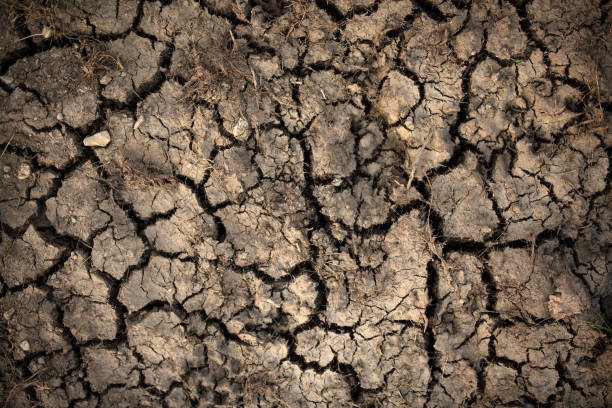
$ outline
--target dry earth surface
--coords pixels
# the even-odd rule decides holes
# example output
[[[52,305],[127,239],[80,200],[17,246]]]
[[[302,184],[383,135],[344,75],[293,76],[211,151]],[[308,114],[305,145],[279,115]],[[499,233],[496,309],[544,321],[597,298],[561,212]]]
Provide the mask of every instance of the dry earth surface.
[[[612,3],[588,0],[294,0],[282,1],[0,0],[0,237],[1,405],[9,407],[458,407],[612,407],[612,300],[612,192],[609,179],[612,148]]]

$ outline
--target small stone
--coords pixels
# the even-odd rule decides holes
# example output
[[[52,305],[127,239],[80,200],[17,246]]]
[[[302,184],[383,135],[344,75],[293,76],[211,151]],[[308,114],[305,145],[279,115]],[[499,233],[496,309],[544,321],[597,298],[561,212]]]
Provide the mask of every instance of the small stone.
[[[22,163],[19,168],[19,170],[17,176],[18,179],[21,180],[27,179],[31,174],[31,170],[30,166],[26,163]]]
[[[232,131],[232,133],[235,138],[241,141],[245,141],[248,139],[250,131],[249,123],[243,118],[241,116]]]
[[[4,173],[9,173],[11,169],[11,167],[7,165],[8,166],[4,166],[3,169]]]
[[[102,85],[108,85],[112,80],[112,78],[109,74],[105,74],[100,78],[99,83]]]
[[[90,136],[85,138],[83,141],[84,146],[93,147],[105,147],[110,143],[111,139],[110,135],[108,131],[103,131]]]
[[[11,319],[15,311],[11,307],[11,309],[3,313],[3,318],[7,321]]]
[[[64,118],[63,113],[59,112],[61,113],[59,113],[56,115],[56,119],[59,121],[62,121]]]
[[[20,347],[23,351],[27,351],[26,352],[30,350],[30,345],[28,341],[26,340],[25,340],[20,343]]]

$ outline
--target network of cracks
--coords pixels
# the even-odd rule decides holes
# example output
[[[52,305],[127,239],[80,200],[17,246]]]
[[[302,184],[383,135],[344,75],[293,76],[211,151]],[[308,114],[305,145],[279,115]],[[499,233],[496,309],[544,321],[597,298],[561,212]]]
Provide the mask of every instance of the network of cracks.
[[[609,335],[612,318],[612,203],[610,177],[612,88],[611,5],[606,1],[319,0],[257,1],[32,0],[0,2],[0,220],[1,404],[12,407],[194,407],[225,406],[384,407],[519,406],[602,407],[612,405],[612,348]]]

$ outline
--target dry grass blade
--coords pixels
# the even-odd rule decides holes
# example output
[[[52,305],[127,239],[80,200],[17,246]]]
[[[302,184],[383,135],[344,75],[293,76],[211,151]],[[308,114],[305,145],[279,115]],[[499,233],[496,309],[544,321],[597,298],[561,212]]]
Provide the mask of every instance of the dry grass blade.
[[[63,35],[66,31],[61,21],[57,17],[58,0],[0,0],[0,5],[7,9],[9,18],[13,25],[22,25],[26,27],[41,27],[41,33],[33,33],[26,37],[19,39],[22,40],[34,37],[44,37],[45,39],[56,38]]]
[[[81,63],[81,68],[86,78],[96,77],[108,72],[116,70],[123,70],[123,66],[120,60],[109,52],[105,44],[94,39],[88,38],[79,39],[79,46],[77,56]]]

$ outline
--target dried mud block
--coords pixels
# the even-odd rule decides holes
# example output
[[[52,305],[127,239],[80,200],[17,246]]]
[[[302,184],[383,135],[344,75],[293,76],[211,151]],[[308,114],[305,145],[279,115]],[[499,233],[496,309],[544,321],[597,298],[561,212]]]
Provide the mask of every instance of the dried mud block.
[[[257,186],[249,191],[246,203],[252,203],[261,207],[270,216],[282,220],[297,229],[301,230],[311,225],[314,215],[313,211],[306,198],[303,193],[304,184],[263,179]]]
[[[129,345],[142,357],[144,383],[162,391],[167,391],[174,381],[181,381],[183,376],[190,368],[202,366],[206,363],[204,344],[193,344],[186,335],[184,329],[180,324],[182,320],[174,313],[160,310],[148,313],[136,322],[128,323],[127,332]]]
[[[373,187],[369,181],[365,179],[359,179],[350,192],[350,189],[339,191],[331,185],[320,185],[315,187],[314,195],[323,206],[322,213],[335,221],[340,221],[350,227],[355,226],[366,229],[386,222],[390,207],[389,203],[385,198],[385,193],[379,190],[374,191]]]
[[[330,108],[324,112],[315,119],[307,133],[307,141],[312,152],[312,170],[315,177],[330,177],[336,179],[341,179],[349,176],[356,169],[356,161],[353,153],[354,147],[354,137],[351,133],[350,127],[351,123],[350,111],[344,106],[341,105]]]
[[[262,131],[257,138],[257,144],[259,148],[259,152],[255,157],[255,161],[262,173],[262,177],[288,182],[293,181],[297,183],[305,183],[304,170],[304,155],[300,143],[294,138],[277,129],[269,129],[271,130]]]
[[[488,58],[476,65],[471,78],[471,91],[474,97],[470,99],[466,121],[459,126],[460,134],[480,150],[486,158],[490,158],[492,151],[503,147],[505,132],[511,129],[512,118],[510,113],[520,110],[527,110],[526,102],[517,98],[514,81],[514,67],[503,67],[492,59]]]
[[[441,23],[434,20],[425,13],[420,13],[403,33],[400,37],[402,41],[402,47],[399,54],[400,59],[410,71],[414,73],[419,80],[437,89],[447,97],[460,98],[460,93],[448,92],[461,86],[461,78],[463,69],[460,63],[453,55],[449,42],[449,36],[460,28],[455,26],[452,20],[448,23]],[[436,99],[432,97],[432,103],[436,103]],[[426,91],[426,98],[429,96]]]
[[[107,192],[103,185],[98,181],[99,178],[92,163],[88,162],[73,171],[63,182],[55,197],[46,200],[46,215],[53,227],[61,234],[68,234],[87,242],[95,232],[108,225],[111,220],[107,207],[110,205]]]
[[[543,243],[532,252],[526,249],[508,248],[490,253],[488,262],[495,285],[499,291],[496,304],[496,308],[502,315],[522,317],[528,321],[551,318],[551,313],[555,314],[556,318],[562,318],[587,311],[591,306],[587,293],[587,289],[579,279],[573,275],[574,261],[572,255],[567,249],[560,247],[558,241],[551,240]],[[570,289],[577,298],[570,302],[565,304],[567,293]],[[564,282],[571,282],[570,288]]]
[[[297,327],[308,322],[316,310],[319,295],[317,283],[307,275],[299,275],[297,278],[293,279],[282,293],[281,297],[282,301],[281,305],[282,311],[288,315],[288,329],[292,330]]]
[[[39,401],[47,406],[68,406],[70,402],[70,397],[74,393],[69,389],[69,384],[74,382],[75,378],[71,376],[71,373],[78,371],[79,363],[76,352],[72,350],[64,353],[59,352],[33,359],[28,365],[28,369],[32,372],[37,373],[37,383],[40,386],[34,391],[36,396]]]
[[[82,128],[89,125],[98,118],[98,87],[93,77],[86,77],[81,68],[81,62],[76,51],[70,48],[52,48],[51,50],[21,59],[9,68],[7,75],[14,79],[14,85],[23,85],[29,89],[35,90],[40,96],[41,102],[45,104],[50,117],[55,118],[57,114],[61,114],[63,122],[74,128]]]
[[[472,399],[477,392],[478,380],[477,372],[470,364],[462,360],[450,364],[446,364],[440,373],[434,371],[434,377],[436,382],[433,388],[428,406],[437,407],[447,407],[462,404],[469,404],[468,400]]]
[[[169,259],[154,254],[145,268],[132,271],[129,277],[122,285],[119,291],[118,300],[126,306],[129,312],[133,312],[141,309],[148,304],[155,301],[163,301],[171,304],[175,302],[182,303],[190,296],[200,291],[203,287],[202,279],[196,271],[195,263],[189,262],[184,262],[177,259]]]
[[[461,372],[467,373],[465,388],[458,394],[465,398],[477,392],[476,383],[472,381],[473,372],[468,368],[478,366],[489,354],[489,340],[494,322],[488,315],[487,304],[487,288],[481,277],[484,267],[482,263],[477,257],[457,252],[450,252],[436,268],[439,274],[436,298],[441,299],[436,308],[436,312],[429,324],[433,325],[433,332],[435,336],[434,348],[439,354],[444,356],[440,364],[442,374],[440,379],[451,376],[457,380],[461,379]],[[444,381],[459,392],[451,380]],[[445,396],[438,394],[442,402]]]
[[[59,168],[64,168],[75,160],[83,152],[76,134],[65,127],[53,128],[57,123],[56,114],[53,109],[54,105],[43,100],[33,93],[17,88],[9,94],[0,89],[0,143],[7,143],[24,149],[28,149],[37,154],[37,160],[39,164]],[[55,103],[61,104],[62,97],[58,96],[59,100]]]
[[[122,279],[127,269],[138,264],[146,248],[142,239],[137,235],[136,226],[122,209],[113,203],[104,207],[104,211],[112,216],[112,220],[107,229],[98,235],[93,240],[93,245],[91,253],[91,261],[94,268],[107,273],[117,280]]]
[[[536,152],[532,143],[524,140],[517,142],[515,158],[508,154],[498,155],[493,165],[493,175],[492,193],[507,224],[502,239],[507,240],[524,239],[529,240],[544,230],[561,227],[568,236],[575,237],[587,217],[588,207],[586,203],[587,198],[605,187],[603,181],[609,167],[609,161],[596,139],[583,136],[579,138],[569,137],[566,141],[574,145],[545,144]],[[592,158],[585,161],[583,150]]]
[[[505,222],[504,232],[500,238],[505,241],[511,241],[521,239],[530,240],[546,229],[556,228],[562,221],[560,205],[552,200],[548,187],[542,181],[518,166],[511,167],[511,155],[505,154],[497,157],[494,163],[492,172],[493,182],[491,188],[493,196],[497,203]]]
[[[513,57],[520,57],[525,51],[528,40],[527,36],[521,29],[520,19],[516,9],[510,4],[504,3],[499,10],[496,10],[497,14],[494,24],[490,24],[488,31],[488,35],[486,49],[500,59],[509,59]]]
[[[64,307],[64,311],[63,322],[69,329],[78,342],[84,342],[92,340],[111,340],[115,339],[117,332],[117,315],[115,310],[110,304],[103,302],[97,302],[88,297],[72,297]]]
[[[423,344],[422,335],[417,335],[417,330],[411,331],[410,342],[402,341],[400,336],[394,335],[390,327],[384,325],[380,328],[375,328],[371,326],[361,326],[355,330],[358,335],[354,338],[347,333],[328,332],[320,328],[309,329],[298,334],[297,339],[296,353],[304,357],[307,362],[315,362],[322,367],[328,366],[331,362],[336,360],[340,363],[349,364],[354,367],[359,377],[361,385],[366,390],[375,389],[383,386],[386,376],[393,371],[398,370],[399,377],[403,377],[413,387],[413,391],[423,392],[427,388],[428,376],[420,377],[420,364],[427,364]],[[380,355],[378,350],[396,351],[391,358],[384,355]],[[409,367],[407,363],[408,359],[420,363]]]
[[[446,161],[451,158],[457,147],[453,141],[449,130],[448,123],[442,116],[429,114],[426,108],[419,106],[402,124],[391,129],[390,135],[402,143],[401,150],[405,151],[403,167],[408,174],[414,174],[414,179],[421,179],[431,169],[442,167]]]
[[[13,358],[20,360],[31,353],[49,352],[60,350],[68,351],[71,347],[62,330],[58,325],[59,317],[56,305],[47,299],[47,293],[40,289],[27,286],[24,290],[8,294],[0,302],[3,313],[3,317],[7,325],[9,335],[14,343],[19,346],[13,352]]]
[[[357,218],[359,208],[359,204],[355,197],[351,193],[350,189],[339,191],[331,185],[319,185],[314,188],[313,194],[322,206],[321,212],[332,220],[341,222],[348,226],[353,226]]]
[[[545,145],[537,153],[543,179],[551,185],[553,193],[561,203],[571,206],[574,212],[578,213],[580,217],[586,216],[586,209],[580,210],[580,202],[605,189],[607,184],[606,179],[610,164],[609,159],[596,136],[587,134],[570,134],[561,148],[557,148],[553,143]],[[533,154],[534,146],[528,146],[524,154],[528,157]]]
[[[369,274],[360,274],[358,266],[345,249],[338,252],[328,249],[332,244],[331,237],[322,231],[316,231],[312,237],[313,243],[321,248],[325,248],[316,260],[315,270],[326,286],[326,307],[321,317],[327,322],[344,327],[351,327],[358,323],[361,317],[365,300],[369,297],[376,301],[375,297],[379,292]],[[345,277],[352,277],[352,282],[346,282]]]
[[[175,386],[168,394],[164,399],[164,405],[168,406],[168,408],[179,408],[187,406],[190,404],[189,394],[181,387],[177,387]]]
[[[9,287],[16,287],[34,281],[38,278],[43,276],[47,271],[59,262],[65,252],[65,248],[51,243],[46,242],[44,238],[31,224],[21,237],[14,239],[2,232],[2,242],[0,242],[0,260],[1,264],[0,273],[4,282]]]
[[[277,278],[287,275],[293,267],[307,260],[309,256],[309,246],[306,233],[301,226],[297,226],[292,223],[289,216],[278,218],[268,215],[266,211],[258,205],[247,203],[239,206],[235,205],[227,206],[216,212],[223,222],[227,233],[227,239],[232,245],[236,253],[234,262],[238,266],[255,266],[273,278]]]
[[[593,35],[601,29],[599,24],[606,23],[600,20],[603,12],[598,3],[592,0],[583,1],[575,4],[567,0],[555,2],[544,0],[537,0],[526,6],[527,16],[529,18],[534,35],[541,40],[548,50],[551,63],[551,71],[559,75],[563,75],[567,72],[570,78],[587,82],[594,82],[595,68],[591,55],[601,54],[602,49],[593,49],[597,45]],[[607,88],[603,86],[604,93],[608,93]]]
[[[367,9],[375,4],[375,0],[330,0],[329,4],[333,5],[343,16],[349,14],[357,9]]]
[[[251,272],[241,274],[233,270],[217,268],[211,268],[204,273],[201,285],[204,288],[184,302],[184,306],[187,311],[203,310],[207,316],[224,321],[228,332],[238,336],[246,342],[252,341],[252,335],[248,332],[258,325],[265,327],[275,324],[288,324],[295,323],[295,319],[309,315],[312,310],[309,306],[309,299],[301,303],[302,297],[296,299],[296,295],[286,289],[282,291],[282,295],[288,295],[285,301],[279,293],[274,293],[272,287],[264,282]],[[278,320],[281,308],[292,316],[287,323]]]
[[[400,325],[394,324],[387,324],[377,328],[370,326],[364,326],[356,330],[360,338],[357,342],[357,349],[354,355],[346,362],[353,366],[358,374],[363,388],[367,390],[375,390],[381,388],[383,393],[396,405],[421,406],[425,402],[430,375],[430,370],[426,369],[427,365],[427,354],[422,330],[415,327],[406,329],[403,334],[397,333]],[[385,351],[381,357],[380,350]]]
[[[214,206],[226,201],[237,202],[242,195],[249,189],[257,184],[259,177],[255,167],[252,165],[253,157],[253,153],[242,147],[233,147],[219,152],[211,164],[211,174],[207,182],[204,187],[209,203]]]
[[[106,391],[109,386],[123,385],[129,387],[134,387],[138,385],[139,379],[139,374],[138,370],[139,364],[137,359],[126,345],[122,344],[116,349],[109,349],[99,346],[88,347],[84,349],[83,356],[84,366],[87,374],[86,378],[93,391],[100,393]]]
[[[351,338],[348,333],[342,333],[328,332],[318,326],[314,328],[302,331],[297,334],[296,339],[296,353],[304,358],[307,363],[315,362],[322,367],[326,367],[340,354],[345,356],[350,356],[354,354],[356,350],[355,342]],[[346,357],[342,358],[346,361]]]
[[[491,201],[487,196],[486,185],[479,171],[480,166],[476,156],[471,153],[467,153],[464,158],[463,163],[447,174],[438,176],[433,180],[431,188],[431,197],[432,207],[443,217],[443,229],[445,236],[454,238],[481,241],[490,236],[497,228],[498,220]]]
[[[34,186],[30,190],[30,199],[37,200],[45,197],[50,195],[53,191],[56,185],[59,185],[59,178],[58,174],[54,171],[41,171],[36,174],[36,178]]]
[[[312,73],[303,80],[292,79],[292,82],[298,85],[298,98],[300,102],[299,107],[281,105],[281,109],[280,114],[285,125],[291,132],[299,132],[304,130],[311,123],[313,119],[326,110],[329,104],[335,104],[346,101],[349,98],[346,90],[347,85],[342,76],[329,70],[323,71],[316,71]]]
[[[421,213],[415,210],[399,218],[391,227],[384,240],[379,240],[377,249],[384,260],[377,270],[375,275],[371,270],[359,268],[347,250],[322,253],[316,263],[317,272],[324,281],[327,288],[327,299],[325,312],[322,317],[330,323],[345,327],[357,324],[375,324],[385,321],[409,320],[418,325],[425,324],[425,308],[427,304],[427,264],[431,258],[425,239],[426,233]],[[330,246],[329,237],[318,233],[313,236],[313,242],[320,247]]]
[[[579,331],[575,340],[577,347],[572,350],[570,360],[567,365],[569,376],[577,385],[586,391],[583,395],[577,394],[566,389],[564,393],[563,398],[559,398],[563,404],[572,403],[583,406],[609,406],[612,399],[609,392],[610,386],[610,380],[612,372],[612,349],[609,344],[606,344],[601,351],[585,353],[584,348],[591,349],[596,342],[600,341],[601,332],[595,334],[590,326],[586,331],[583,325]]]
[[[533,398],[542,403],[546,402],[549,397],[557,393],[557,383],[559,379],[559,374],[556,368],[557,361],[563,361],[567,359],[569,350],[573,348],[572,336],[563,326],[555,324],[532,328],[522,323],[513,326],[497,329],[495,333],[495,346],[497,355],[520,364],[520,375],[524,381],[516,381],[515,391],[528,394]]]
[[[477,54],[482,48],[484,37],[484,31],[482,25],[474,22],[468,22],[463,30],[452,37],[451,42],[458,58],[462,60],[467,60]]]
[[[388,256],[381,266],[380,273],[376,280],[377,286],[380,285],[380,294],[371,301],[373,315],[390,320],[410,320],[418,324],[425,324],[424,310],[426,306],[428,294],[427,282],[427,264],[432,258],[426,244],[427,235],[423,213],[414,210],[407,214],[402,216],[393,224],[382,243],[382,248]]]
[[[28,193],[36,182],[37,174],[33,173],[32,163],[28,160],[12,153],[5,152],[0,159],[0,166],[2,173],[2,181],[0,188],[0,221],[12,228],[17,229],[23,227],[26,223],[37,211],[38,207],[35,201],[28,199]]]
[[[125,103],[137,97],[141,89],[145,86],[152,83],[158,74],[160,68],[159,65],[160,56],[164,50],[163,44],[159,42],[153,42],[132,32],[127,37],[113,41],[108,45],[109,51],[121,64],[122,69],[108,74],[109,83],[105,85],[102,91],[102,96],[120,103]]]
[[[376,104],[378,109],[386,121],[390,124],[394,123],[406,116],[412,108],[416,105],[420,98],[419,89],[412,79],[404,75],[397,71],[391,71],[383,84]]]
[[[343,32],[343,37],[350,42],[369,41],[378,44],[385,33],[402,27],[404,23],[404,18],[412,13],[412,2],[404,0],[399,1],[385,2],[379,5],[377,9],[374,13],[356,16],[347,21],[346,26]]]
[[[492,59],[488,58],[478,64],[472,75],[471,84],[472,97],[469,102],[467,120],[459,126],[459,132],[464,138],[473,144],[489,159],[493,151],[506,147],[528,132],[556,144],[555,135],[562,131],[567,133],[566,126],[578,117],[575,106],[581,98],[579,91],[571,86],[546,78],[546,69],[542,52],[534,51],[527,61],[519,63],[518,67],[503,67]]]
[[[141,388],[118,387],[109,392],[105,393],[101,398],[98,406],[102,408],[116,408],[145,407],[151,407],[160,406],[161,402],[158,397]]]
[[[489,400],[503,404],[507,404],[515,401],[519,401],[522,393],[520,388],[516,380],[518,373],[515,369],[496,363],[488,365],[485,369],[485,379],[484,397]]]
[[[108,301],[110,288],[104,279],[98,275],[89,271],[87,261],[87,254],[80,250],[73,251],[69,258],[59,270],[49,277],[47,284],[54,289],[53,293],[57,298],[67,300],[75,295],[86,297],[95,302],[104,302]]]
[[[567,354],[570,349],[574,347],[571,343],[573,336],[565,327],[557,323],[549,324],[532,328],[522,322],[508,327],[499,328],[494,332],[495,338],[496,353],[499,357],[503,357],[520,364],[525,362],[536,367],[547,368],[554,368],[558,358],[562,360],[567,359]]]
[[[603,308],[608,317],[608,321],[612,321],[612,278],[608,272],[612,261],[612,253],[606,249],[612,246],[612,200],[612,193],[609,192],[600,196],[593,201],[593,206],[587,220],[594,225],[596,229],[582,229],[575,242],[575,248],[578,266],[576,273],[582,278],[594,296],[602,296],[604,300]]]
[[[143,219],[147,219],[160,214],[166,214],[174,209],[175,201],[174,195],[181,196],[176,191],[181,189],[182,184],[158,183],[148,185],[142,185],[137,187],[122,189],[120,193],[122,199],[131,204],[137,216]]]
[[[219,27],[215,27],[214,23],[218,23],[226,20],[219,17],[211,16],[206,9],[201,7],[196,1],[190,0],[181,0],[177,2],[167,5],[162,5],[161,1],[149,2],[143,5],[143,15],[141,19],[140,26],[146,34],[153,35],[160,41],[170,41],[180,34],[193,22],[197,22],[202,25],[202,31],[208,29],[215,38],[221,31],[226,32],[230,25],[226,22],[226,31],[223,26]],[[210,41],[210,35],[208,39],[204,38],[199,40],[205,42]]]
[[[557,320],[563,319],[570,316],[580,314],[584,311],[589,309],[591,302],[588,290],[582,282],[577,276],[566,274],[556,279],[554,293],[549,296],[548,301],[548,309],[551,317]]]
[[[276,397],[286,404],[293,404],[294,406],[313,407],[324,405],[334,407],[339,407],[349,403],[351,399],[349,386],[341,374],[328,370],[319,373],[311,369],[302,370],[295,364],[286,361],[281,364],[280,369],[279,381],[281,384],[278,394],[281,398]],[[274,398],[267,403],[275,403]]]
[[[140,119],[135,123],[130,116],[120,113],[110,116],[108,128],[114,142],[105,149],[96,149],[96,153],[105,168],[116,181],[118,189],[134,189],[142,191],[155,184],[162,184],[176,175],[186,177],[197,183],[202,181],[210,167],[209,157],[214,148],[225,143],[213,118],[213,111],[200,107],[188,106],[180,100],[182,96],[182,88],[178,83],[170,81],[163,84],[159,92],[150,95],[138,105],[137,115]]]
[[[96,33],[100,35],[109,34],[119,34],[128,31],[137,18],[139,1],[135,0],[118,0],[116,4],[105,2],[100,2],[93,0],[88,0],[81,6],[90,19],[91,23],[96,29]]]
[[[202,239],[215,237],[216,233],[216,226],[213,218],[205,212],[199,204],[197,198],[194,193],[185,186],[181,184],[177,187],[175,198],[175,209],[169,218],[162,218],[145,228],[144,234],[153,247],[161,251],[172,254],[177,254],[181,253],[194,254],[194,245],[200,242]]]
[[[30,5],[25,11],[25,23],[30,32],[37,34],[50,30],[49,35],[55,38],[65,36],[71,38],[84,38],[92,35],[95,28],[95,33],[99,35],[117,35],[128,31],[137,17],[138,11],[138,0],[120,0],[115,3],[95,0],[83,0],[76,4],[68,0],[58,0],[51,4],[44,3],[40,4],[36,3]],[[46,37],[34,36],[33,41],[42,43]]]

